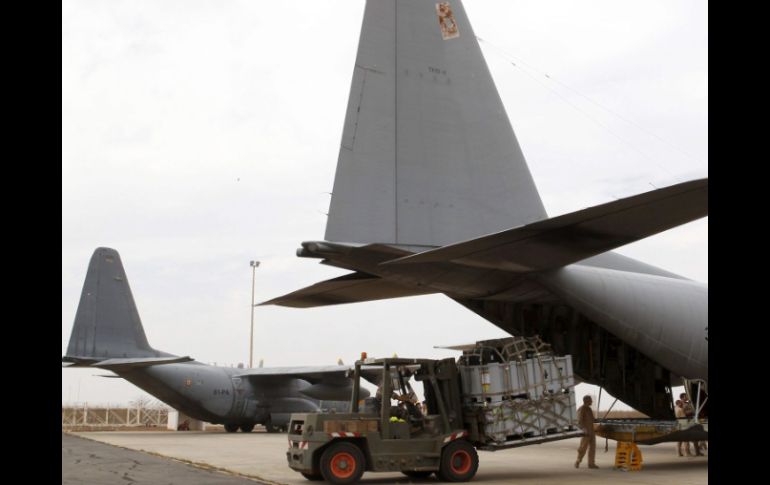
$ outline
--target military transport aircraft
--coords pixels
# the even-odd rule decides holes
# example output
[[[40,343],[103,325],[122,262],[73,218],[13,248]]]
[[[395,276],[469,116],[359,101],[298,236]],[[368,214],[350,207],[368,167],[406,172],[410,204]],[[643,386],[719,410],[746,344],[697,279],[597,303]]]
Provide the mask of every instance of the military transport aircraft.
[[[66,355],[62,359],[62,367],[95,367],[109,370],[190,417],[215,424],[223,424],[227,432],[243,431],[250,432],[256,424],[263,424],[269,432],[286,428],[291,413],[320,411],[322,399],[325,406],[348,408],[352,387],[351,380],[345,376],[349,366],[261,368],[246,369],[212,366],[197,362],[187,356],[177,356],[153,349],[148,342],[118,252],[109,248],[97,248],[91,258]]]
[[[324,241],[305,241],[296,254],[355,272],[310,286],[264,303],[295,307],[312,307],[441,292],[515,336],[541,335],[560,354],[573,354],[575,374],[584,381],[601,386],[622,401],[653,418],[674,419],[670,387],[682,378],[708,380],[708,286],[615,253],[610,250],[708,215],[708,179],[689,181],[549,219],[460,0],[379,0],[367,2],[353,75]]]

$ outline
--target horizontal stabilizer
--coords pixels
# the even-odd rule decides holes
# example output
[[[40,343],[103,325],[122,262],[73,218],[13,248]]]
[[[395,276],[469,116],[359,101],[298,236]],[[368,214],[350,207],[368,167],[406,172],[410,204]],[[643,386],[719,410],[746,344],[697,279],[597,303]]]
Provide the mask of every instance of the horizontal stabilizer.
[[[460,351],[464,351],[471,350],[477,347],[477,343],[471,343],[467,344],[462,344],[446,346],[435,346],[432,348],[438,349],[442,349]]]
[[[391,264],[450,262],[468,266],[500,269],[517,272],[539,271],[565,266],[647,237],[708,215],[708,179],[700,179],[679,184],[611,202],[516,228],[382,263]]]
[[[173,356],[172,357],[116,358],[103,360],[93,359],[86,359],[71,357],[63,357],[63,364],[71,364],[67,367],[95,367],[108,369],[127,370],[131,368],[135,368],[192,361],[192,357],[186,356],[183,357]]]
[[[428,290],[419,290],[402,286],[365,273],[357,272],[321,282],[262,303],[259,305],[275,305],[299,308],[303,308],[386,299],[427,294],[436,292]]]
[[[145,367],[158,365],[187,362],[195,360],[188,356],[179,357],[173,356],[175,357],[147,358],[116,358],[99,361],[91,366],[110,369],[114,368],[124,370],[131,368]]]

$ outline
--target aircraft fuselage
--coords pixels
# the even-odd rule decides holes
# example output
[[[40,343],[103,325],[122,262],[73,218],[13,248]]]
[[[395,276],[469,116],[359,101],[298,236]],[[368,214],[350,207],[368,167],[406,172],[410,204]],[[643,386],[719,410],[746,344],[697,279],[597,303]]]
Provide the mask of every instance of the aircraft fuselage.
[[[270,420],[273,425],[283,425],[291,412],[314,412],[321,409],[321,401],[304,395],[302,391],[312,387],[306,381],[299,379],[275,378],[275,382],[258,385],[253,384],[248,378],[237,376],[243,369],[212,366],[196,362],[160,365],[117,372],[123,378],[169,405],[193,418],[216,424],[228,423],[235,424],[262,424]],[[342,390],[337,397],[344,400],[347,391]]]

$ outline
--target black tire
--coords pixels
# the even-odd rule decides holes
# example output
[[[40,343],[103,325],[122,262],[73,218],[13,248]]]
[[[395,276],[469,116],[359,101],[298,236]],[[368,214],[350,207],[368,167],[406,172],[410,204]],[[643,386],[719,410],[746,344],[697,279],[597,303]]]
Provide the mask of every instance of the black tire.
[[[224,428],[226,432],[231,433],[233,433],[237,431],[238,429],[238,425],[236,424],[224,424]]]
[[[267,433],[277,433],[278,431],[278,427],[277,427],[272,424],[272,421],[269,417],[263,424]]]
[[[402,471],[402,473],[408,477],[416,479],[425,479],[429,477],[433,472],[431,471]]]
[[[437,474],[440,480],[450,482],[461,482],[468,481],[474,477],[478,468],[478,455],[474,447],[468,442],[464,440],[455,440],[443,448],[439,470]]]
[[[251,433],[255,426],[252,422],[252,424],[244,425],[240,425],[240,428],[242,432],[247,433]]]
[[[310,481],[319,481],[323,480],[323,476],[319,473],[310,473],[300,472],[302,476],[306,479]]]
[[[323,477],[328,482],[339,485],[350,484],[358,482],[365,471],[366,463],[364,455],[357,445],[347,442],[339,442],[331,444],[323,453],[320,462],[320,470]]]

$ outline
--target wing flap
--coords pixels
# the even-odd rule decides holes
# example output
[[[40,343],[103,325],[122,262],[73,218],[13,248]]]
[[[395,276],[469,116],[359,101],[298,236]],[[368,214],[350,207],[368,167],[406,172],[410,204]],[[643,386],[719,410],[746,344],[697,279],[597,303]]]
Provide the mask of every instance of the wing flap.
[[[701,179],[667,187],[482,237],[382,263],[385,264],[430,263],[449,261],[468,266],[502,269],[515,272],[538,271],[562,267],[647,237],[708,215],[708,179]]]

